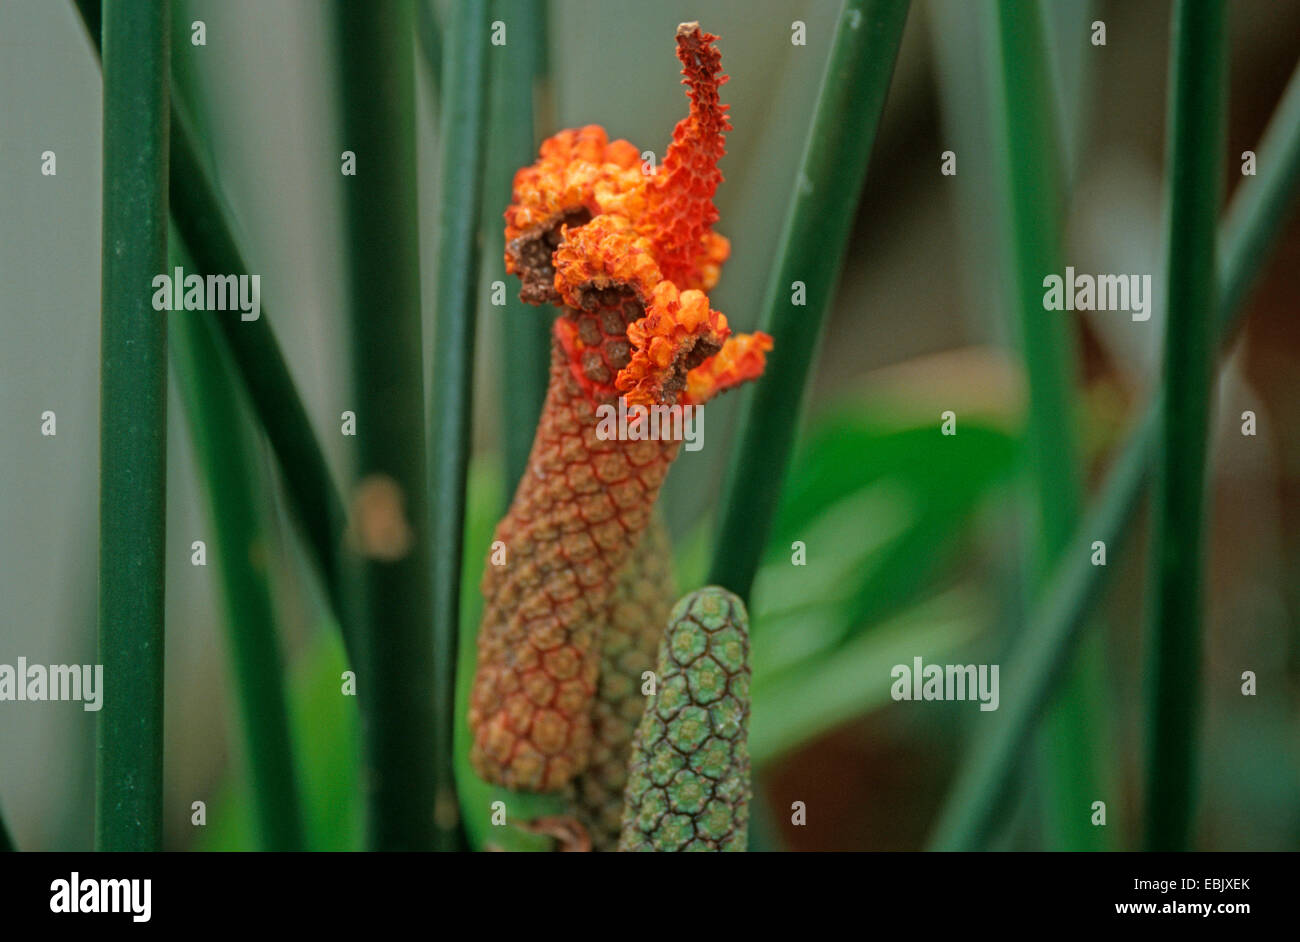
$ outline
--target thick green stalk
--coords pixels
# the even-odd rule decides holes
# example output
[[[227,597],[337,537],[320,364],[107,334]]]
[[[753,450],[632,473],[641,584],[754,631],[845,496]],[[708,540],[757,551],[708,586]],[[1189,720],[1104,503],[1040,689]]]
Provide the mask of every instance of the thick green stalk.
[[[357,153],[357,174],[344,177],[357,431],[357,484],[353,492],[347,554],[349,607],[362,643],[357,688],[362,713],[365,772],[369,803],[369,845],[374,849],[430,849],[434,842],[434,660],[429,573],[430,542],[426,468],[414,130],[413,11],[410,0],[345,0],[334,7],[339,56],[338,93],[342,109],[342,146]]]
[[[1005,678],[1024,678],[1018,683],[1005,685],[1000,709],[992,716],[989,729],[970,748],[935,827],[930,846],[940,849],[969,850],[980,847],[995,831],[1026,741],[1055,686],[1110,567],[1091,566],[1088,549],[1094,539],[1105,541],[1112,559],[1116,558],[1146,486],[1157,435],[1163,421],[1163,400],[1159,397],[1150,403],[1142,420],[1127,439],[1101,491],[1057,565],[1026,629],[1003,660]],[[1216,334],[1220,349],[1228,344],[1240,323],[1247,293],[1279,238],[1300,187],[1300,72],[1297,68],[1257,150],[1258,177],[1244,183],[1235,194],[1219,234]]]
[[[465,491],[469,452],[478,275],[480,259],[478,234],[481,209],[489,19],[486,0],[466,0],[453,6],[442,76],[440,188],[437,303],[433,351],[432,442],[429,487],[436,513],[432,516],[433,560],[432,572],[435,729],[431,743],[436,764],[437,810],[434,835],[437,850],[458,850],[464,843],[456,795],[453,757],[458,618],[465,515]],[[516,57],[516,46],[493,47],[496,56]],[[516,43],[528,44],[516,26]]]
[[[909,8],[908,0],[846,0],[837,27],[801,161],[758,325],[775,339],[765,375],[742,399],[739,439],[728,464],[721,506],[723,510],[709,580],[747,599],[767,540],[797,430],[806,385],[841,268]],[[804,284],[806,306],[792,304],[793,282]]]
[[[337,547],[342,535],[343,517],[340,499],[304,405],[296,389],[263,307],[259,320],[224,319],[218,324],[285,480],[290,509],[305,537],[307,550],[318,571],[326,596],[341,627],[350,662],[356,663],[356,642],[339,604]],[[169,198],[173,217],[199,273],[249,275],[250,271],[237,247],[212,174],[199,153],[191,123],[182,104],[173,98],[169,142],[171,166]],[[76,0],[76,6],[97,51],[100,47],[100,0]]]
[[[508,47],[494,47],[490,62],[489,146],[486,158],[483,213],[484,269],[490,280],[506,283],[504,306],[500,307],[503,455],[507,499],[524,473],[549,379],[551,325],[554,311],[523,303],[504,268],[504,209],[511,201],[514,172],[537,159],[534,112],[537,85],[545,60],[546,27],[545,4],[539,0],[492,0],[492,19],[507,24]]]
[[[1167,218],[1167,297],[1163,389],[1165,409],[1156,455],[1153,528],[1154,567],[1147,700],[1146,845],[1150,850],[1187,850],[1194,821],[1201,698],[1202,584],[1206,473],[1211,395],[1214,377],[1215,224],[1220,202],[1225,139],[1227,43],[1224,0],[1178,0],[1174,13],[1166,175],[1169,182]]]
[[[264,850],[304,850],[302,823],[287,711],[282,659],[277,637],[267,569],[269,541],[260,510],[262,499],[255,452],[245,425],[246,419],[235,377],[211,319],[231,314],[202,314],[177,317],[170,329],[170,344],[207,499],[210,523],[219,555],[217,562],[226,609],[226,620],[253,795]],[[172,265],[191,269],[192,263],[173,238]]]
[[[1011,300],[1018,319],[1021,350],[1028,385],[1027,468],[1035,526],[1027,548],[1029,585],[1035,594],[1077,524],[1082,497],[1073,396],[1075,365],[1073,326],[1068,313],[1044,311],[1041,294],[1044,275],[1061,272],[1062,183],[1057,172],[1061,162],[1045,35],[1038,4],[1001,0],[996,11],[998,112],[1006,145],[1001,157],[1005,193],[1008,266],[1014,287]],[[1095,635],[1065,679],[1050,712],[1039,747],[1040,767],[1046,779],[1047,834],[1050,846],[1071,850],[1103,850],[1105,830],[1091,826],[1089,807],[1103,793],[1097,761],[1101,752],[1092,720],[1101,714],[1101,636]]]
[[[166,266],[169,23],[165,1],[109,0],[104,7],[103,160],[103,233],[100,458],[99,655],[109,690],[98,719],[96,846],[103,850],[158,850],[162,839],[163,711],[166,477],[166,314],[153,310],[151,282]]]

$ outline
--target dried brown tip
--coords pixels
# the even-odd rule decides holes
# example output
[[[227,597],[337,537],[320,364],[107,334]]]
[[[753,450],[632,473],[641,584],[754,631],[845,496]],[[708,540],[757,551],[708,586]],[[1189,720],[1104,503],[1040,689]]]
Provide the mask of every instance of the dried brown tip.
[[[555,273],[553,258],[554,251],[563,240],[563,226],[576,227],[586,224],[591,218],[591,212],[585,206],[569,209],[530,229],[508,243],[505,249],[521,280],[520,299],[526,303],[539,305],[558,304],[561,298],[554,285]]]

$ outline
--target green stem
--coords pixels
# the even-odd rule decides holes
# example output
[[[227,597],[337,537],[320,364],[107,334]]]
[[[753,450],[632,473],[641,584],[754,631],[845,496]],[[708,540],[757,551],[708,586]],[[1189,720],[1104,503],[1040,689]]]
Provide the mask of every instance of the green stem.
[[[307,549],[320,577],[328,601],[339,624],[351,663],[356,663],[357,645],[340,605],[337,548],[342,534],[343,516],[340,500],[322,451],[263,308],[261,317],[253,322],[222,318],[218,325],[285,479],[289,508],[305,538]],[[197,138],[182,104],[173,98],[169,142],[171,162],[169,197],[174,221],[200,273],[245,275],[251,273],[237,246],[213,177],[195,144]],[[100,0],[76,0],[76,6],[98,53],[100,46]]]
[[[743,395],[738,444],[730,456],[723,493],[723,512],[709,579],[747,600],[767,540],[797,430],[806,385],[841,267],[909,9],[908,0],[846,0],[839,18],[762,309],[759,328],[773,335],[774,346],[764,377]],[[804,284],[806,307],[791,304],[794,281]]]
[[[1002,660],[1004,682],[999,706],[984,734],[969,749],[935,829],[931,847],[946,850],[975,850],[987,843],[1001,822],[1014,774],[1020,768],[1026,741],[1032,734],[1067,665],[1082,624],[1100,590],[1099,568],[1091,565],[1087,549],[1093,540],[1104,540],[1112,556],[1117,556],[1131,517],[1139,503],[1154,424],[1149,414],[1109,473],[1098,501],[1089,511],[1045,586],[1028,624]]]
[[[1146,845],[1151,850],[1186,850],[1190,842],[1195,808],[1199,716],[1201,707],[1202,585],[1206,473],[1211,395],[1214,376],[1215,223],[1220,201],[1226,122],[1226,55],[1225,8],[1222,0],[1179,0],[1174,12],[1170,119],[1166,174],[1170,184],[1167,220],[1167,297],[1163,389],[1165,410],[1158,444],[1154,486],[1153,548],[1154,566],[1147,710]]]
[[[1247,294],[1294,208],[1294,198],[1300,187],[1300,69],[1299,65],[1293,73],[1257,148],[1257,177],[1245,181],[1234,194],[1219,230],[1217,261],[1218,268],[1216,322],[1217,336],[1222,339],[1231,335],[1243,314]]]
[[[428,849],[433,846],[435,794],[434,655],[429,585],[430,519],[427,507],[414,121],[413,12],[410,0],[345,0],[334,7],[340,54],[338,84],[344,147],[357,153],[357,174],[344,177],[354,376],[358,481],[348,553],[350,611],[354,613],[362,650],[357,683],[361,710],[369,805],[369,845],[374,849]]]
[[[992,716],[989,728],[970,748],[937,822],[930,846],[940,849],[969,850],[981,846],[997,828],[999,811],[1004,807],[1023,749],[1074,645],[1110,568],[1091,565],[1088,548],[1094,540],[1104,540],[1113,559],[1128,532],[1145,487],[1158,432],[1163,422],[1163,400],[1157,397],[1125,444],[1095,502],[1057,565],[1027,627],[1003,660],[1005,677],[1024,679],[1005,688],[1000,709]],[[1297,68],[1257,150],[1258,177],[1243,183],[1234,196],[1219,235],[1216,319],[1219,348],[1229,344],[1241,322],[1248,291],[1277,242],[1300,188],[1300,72]]]
[[[220,317],[218,326],[284,476],[289,507],[305,538],[306,546],[320,576],[329,603],[339,621],[350,660],[355,663],[357,643],[347,619],[340,616],[338,548],[345,520],[339,496],[308,414],[264,310],[256,321]],[[188,112],[179,101],[173,102],[173,161],[170,196],[176,226],[201,273],[242,274],[251,272],[238,248],[229,225],[229,216],[217,197],[215,181],[197,146]]]
[[[491,281],[501,280],[507,285],[505,305],[499,309],[501,322],[501,384],[503,399],[503,456],[507,496],[512,494],[526,467],[549,378],[552,308],[524,304],[505,273],[503,209],[511,202],[513,173],[538,158],[533,105],[545,59],[546,27],[545,5],[539,0],[492,0],[492,19],[507,23],[510,53],[492,55],[490,65],[490,121],[483,208],[484,267]]]
[[[161,0],[107,0],[103,20],[103,306],[101,344],[99,654],[109,691],[98,719],[96,846],[102,850],[158,850],[162,839],[164,601],[166,489],[166,315],[152,309],[151,280],[165,270],[167,238],[168,110],[169,29],[167,4]]]
[[[1027,465],[1036,523],[1028,550],[1030,587],[1035,594],[1077,524],[1082,497],[1075,431],[1073,326],[1067,315],[1044,313],[1041,285],[1045,274],[1059,272],[1062,255],[1060,240],[1063,186],[1058,174],[1061,159],[1056,137],[1058,126],[1039,6],[1012,0],[1000,0],[997,10],[998,110],[1006,145],[1001,164],[1005,181],[1010,271],[1014,287],[1012,303],[1018,317],[1022,356],[1028,384]],[[1094,642],[1066,678],[1047,719],[1039,750],[1047,785],[1048,838],[1052,846],[1070,850],[1103,850],[1105,831],[1090,824],[1089,804],[1103,793],[1097,759],[1101,752],[1091,720],[1102,712],[1100,701],[1102,653]]]
[[[437,808],[434,846],[440,850],[459,850],[464,842],[456,796],[453,755],[458,622],[465,515],[465,489],[469,455],[477,290],[480,259],[478,236],[481,209],[489,19],[486,0],[466,0],[453,6],[442,80],[440,191],[437,305],[433,348],[432,439],[438,446],[431,451],[429,487],[436,513],[432,519],[433,555],[433,619],[436,727],[432,744],[436,762]],[[494,47],[496,57],[516,58],[519,54],[515,46]],[[528,45],[518,25],[507,23],[507,34]]]
[[[417,25],[418,45],[435,92],[440,88],[443,66],[443,39],[441,27],[438,21],[435,0],[418,0]]]
[[[278,642],[267,568],[270,539],[262,523],[260,486],[255,470],[257,464],[233,372],[209,314],[177,318],[170,331],[170,345],[207,498],[210,524],[214,533],[233,664],[254,799],[264,849],[278,851],[304,850],[302,823],[287,711],[282,658]],[[193,264],[173,241],[172,264],[188,268]]]

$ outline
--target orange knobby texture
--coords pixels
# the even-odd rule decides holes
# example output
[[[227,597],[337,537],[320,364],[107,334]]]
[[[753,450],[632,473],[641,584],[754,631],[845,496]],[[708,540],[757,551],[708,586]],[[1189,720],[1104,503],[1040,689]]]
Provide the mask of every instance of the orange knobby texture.
[[[561,132],[543,143],[538,161],[515,174],[513,204],[506,210],[506,269],[520,276],[522,300],[561,307],[554,329],[550,384],[527,469],[494,539],[506,545],[506,565],[488,565],[482,585],[485,601],[469,720],[474,736],[471,759],[483,779],[512,788],[552,792],[565,786],[589,764],[593,735],[592,703],[599,685],[601,636],[617,578],[639,543],[679,441],[606,440],[597,434],[598,410],[625,397],[629,405],[701,405],[715,394],[761,374],[771,338],[764,334],[733,335],[724,314],[712,309],[704,292],[713,286],[730,245],[711,229],[718,215],[711,199],[721,178],[716,166],[729,125],[716,91],[724,81],[714,37],[692,23],[677,27],[677,48],[690,98],[690,114],[678,124],[663,163],[654,173],[645,173],[637,148],[625,141],[611,141],[598,125]]]

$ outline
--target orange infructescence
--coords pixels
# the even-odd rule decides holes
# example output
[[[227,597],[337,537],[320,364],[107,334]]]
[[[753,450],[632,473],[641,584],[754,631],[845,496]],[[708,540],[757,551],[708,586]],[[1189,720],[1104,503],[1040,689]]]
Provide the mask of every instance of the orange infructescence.
[[[597,408],[624,397],[629,405],[701,405],[714,395],[761,374],[772,339],[765,334],[733,335],[723,314],[710,308],[704,291],[714,286],[730,244],[710,228],[718,216],[711,199],[721,178],[716,166],[729,125],[716,91],[725,80],[713,36],[687,23],[677,30],[677,48],[691,103],[657,172],[644,173],[637,149],[626,141],[611,142],[597,125],[563,132],[544,142],[538,162],[516,173],[513,202],[506,212],[507,270],[520,276],[522,300],[562,306],[554,330],[550,383],[527,471],[494,538],[507,546],[506,566],[488,566],[482,585],[485,601],[469,720],[475,737],[471,759],[484,779],[513,788],[550,792],[562,788],[588,765],[592,748],[592,705],[600,679],[600,646],[617,577],[639,542],[679,441],[607,441],[597,436]]]

